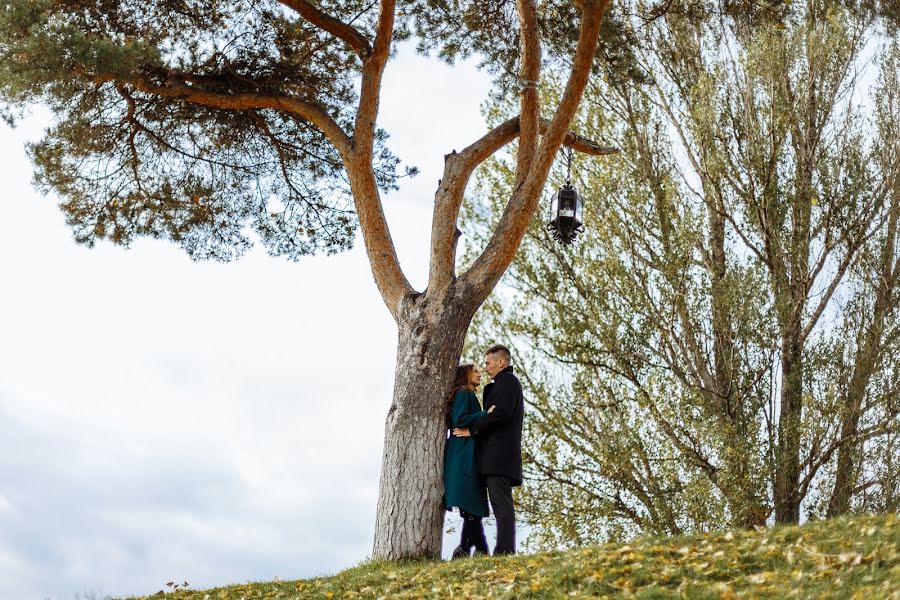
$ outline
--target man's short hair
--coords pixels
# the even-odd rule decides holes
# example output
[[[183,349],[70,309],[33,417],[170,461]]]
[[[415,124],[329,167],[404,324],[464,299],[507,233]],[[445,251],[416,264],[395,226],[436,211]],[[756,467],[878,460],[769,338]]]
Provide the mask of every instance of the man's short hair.
[[[500,354],[501,358],[505,359],[507,365],[512,365],[512,357],[509,348],[504,345],[500,344],[495,344],[488,349],[485,353],[485,355],[496,354]]]

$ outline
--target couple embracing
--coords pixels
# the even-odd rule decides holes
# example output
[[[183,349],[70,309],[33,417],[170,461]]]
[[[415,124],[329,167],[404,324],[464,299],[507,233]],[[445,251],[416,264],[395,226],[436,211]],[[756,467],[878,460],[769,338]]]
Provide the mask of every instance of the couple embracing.
[[[450,434],[446,442],[444,469],[445,509],[458,508],[463,520],[460,544],[453,552],[452,559],[468,556],[474,548],[475,554],[488,554],[488,547],[481,519],[488,516],[488,496],[496,520],[497,540],[493,555],[515,554],[515,515],[511,488],[522,484],[521,444],[524,404],[521,384],[513,372],[511,353],[505,345],[495,345],[486,351],[484,369],[493,382],[484,387],[484,410],[474,394],[481,382],[481,372],[475,364],[465,364],[458,367],[455,381],[448,400],[447,423]]]

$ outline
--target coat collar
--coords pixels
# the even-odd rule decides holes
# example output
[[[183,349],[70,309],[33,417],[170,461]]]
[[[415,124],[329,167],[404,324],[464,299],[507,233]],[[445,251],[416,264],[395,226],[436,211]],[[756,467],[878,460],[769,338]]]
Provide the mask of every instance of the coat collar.
[[[502,375],[508,373],[513,373],[514,370],[512,365],[510,365],[502,370],[494,376],[493,381],[495,381]]]

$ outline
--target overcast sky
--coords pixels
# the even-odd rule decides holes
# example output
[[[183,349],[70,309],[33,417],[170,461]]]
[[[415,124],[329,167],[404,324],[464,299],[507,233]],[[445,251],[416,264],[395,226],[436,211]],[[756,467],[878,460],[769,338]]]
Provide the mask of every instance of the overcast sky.
[[[289,579],[335,572],[366,559],[371,549],[385,415],[391,399],[396,337],[394,324],[377,293],[359,237],[356,250],[333,257],[311,257],[297,263],[267,257],[260,248],[233,264],[193,263],[175,245],[143,239],[128,251],[105,243],[93,249],[76,246],[53,197],[40,196],[30,184],[32,169],[22,144],[40,136],[48,115],[38,110],[14,130],[0,128],[3,185],[0,223],[0,599],[72,599],[78,594],[140,595],[156,592],[169,580],[186,580],[195,588],[279,577]],[[469,63],[453,68],[412,55],[408,47],[387,67],[380,122],[392,135],[391,147],[404,161],[420,166],[422,173],[384,201],[403,267],[418,290],[424,286],[433,194],[446,152],[465,146],[485,132],[479,108],[490,82]],[[457,540],[445,538],[445,555]]]

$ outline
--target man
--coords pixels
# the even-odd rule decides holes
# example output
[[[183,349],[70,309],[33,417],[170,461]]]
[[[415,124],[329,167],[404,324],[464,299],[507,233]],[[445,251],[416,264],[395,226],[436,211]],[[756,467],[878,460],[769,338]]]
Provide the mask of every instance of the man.
[[[521,384],[513,372],[511,353],[507,347],[499,344],[488,349],[485,358],[485,370],[493,381],[484,388],[484,409],[492,412],[472,423],[467,429],[453,429],[453,435],[464,437],[471,435],[475,437],[480,454],[479,463],[481,473],[485,480],[491,505],[497,524],[497,542],[493,555],[515,554],[515,515],[511,488],[522,484],[521,440],[524,411],[524,402]]]

